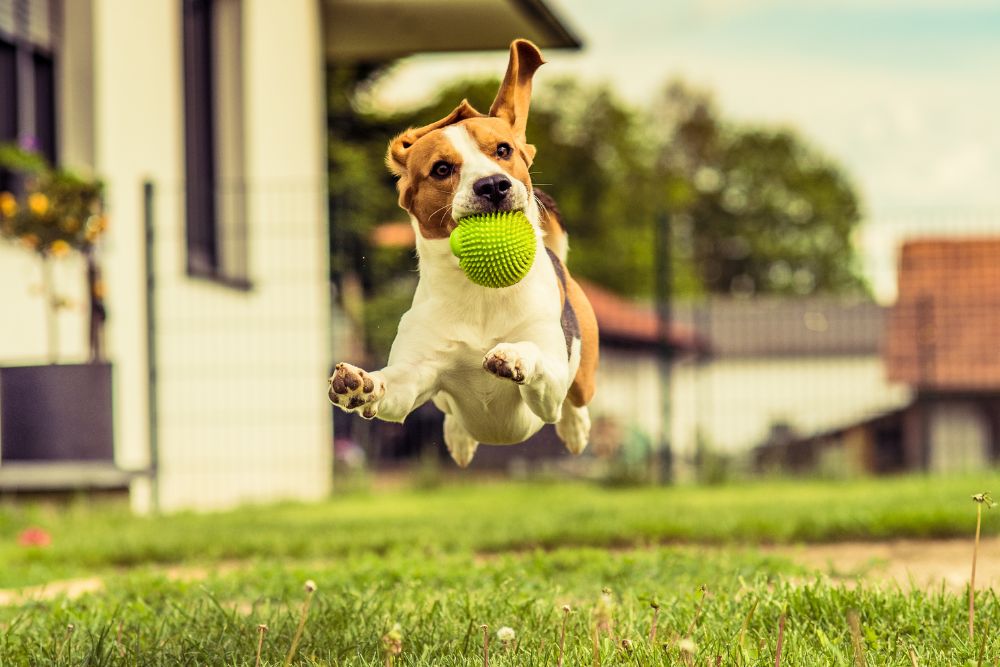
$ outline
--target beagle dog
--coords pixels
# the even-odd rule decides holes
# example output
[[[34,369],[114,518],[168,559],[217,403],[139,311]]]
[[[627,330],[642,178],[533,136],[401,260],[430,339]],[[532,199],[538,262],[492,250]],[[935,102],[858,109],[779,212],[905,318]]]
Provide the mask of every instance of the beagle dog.
[[[590,428],[587,406],[593,397],[598,359],[598,331],[593,309],[565,266],[567,240],[558,212],[545,195],[535,195],[529,171],[536,150],[525,138],[533,75],[544,62],[537,47],[526,39],[512,42],[507,72],[488,114],[480,113],[465,100],[445,118],[424,127],[408,129],[390,142],[385,162],[398,180],[399,204],[408,213],[415,231],[420,276],[412,306],[401,319],[386,368],[372,372],[340,362],[330,380],[329,397],[336,406],[364,417],[399,422],[428,399],[444,412],[444,441],[453,459],[462,467],[469,465],[480,442],[501,445],[523,442],[550,422],[569,451],[579,455],[587,445]],[[459,220],[476,213],[522,210],[535,229],[537,246],[533,265],[521,281],[506,288],[485,288],[466,279],[449,247],[449,236]]]

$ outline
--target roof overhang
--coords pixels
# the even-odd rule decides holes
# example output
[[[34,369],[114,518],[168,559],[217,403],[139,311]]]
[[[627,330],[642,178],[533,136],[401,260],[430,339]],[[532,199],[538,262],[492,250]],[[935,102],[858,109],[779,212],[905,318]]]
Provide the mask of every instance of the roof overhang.
[[[529,39],[544,49],[578,49],[582,44],[568,26],[558,18],[542,0],[324,0],[325,46],[327,60],[343,62],[375,62],[391,60],[418,53],[495,50],[508,48],[511,41],[519,37]]]

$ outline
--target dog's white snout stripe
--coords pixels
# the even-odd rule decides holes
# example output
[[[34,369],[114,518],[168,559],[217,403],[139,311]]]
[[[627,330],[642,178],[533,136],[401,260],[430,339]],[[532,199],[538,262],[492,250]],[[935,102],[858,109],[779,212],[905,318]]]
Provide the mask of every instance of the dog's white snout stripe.
[[[528,192],[524,184],[514,178],[499,165],[484,155],[466,128],[461,126],[446,127],[444,133],[462,159],[461,175],[458,187],[454,195],[452,209],[455,220],[480,211],[480,196],[475,191],[475,185],[484,179],[496,176],[504,176],[512,185],[509,194],[511,198],[511,207],[515,209],[524,209],[528,203]]]

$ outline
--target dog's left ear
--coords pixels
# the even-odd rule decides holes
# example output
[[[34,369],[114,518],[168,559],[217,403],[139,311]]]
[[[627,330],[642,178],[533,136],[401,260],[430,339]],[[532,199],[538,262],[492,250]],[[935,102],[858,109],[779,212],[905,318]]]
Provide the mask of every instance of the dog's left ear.
[[[526,146],[526,138],[525,134],[531,97],[533,75],[544,62],[540,51],[531,41],[518,39],[511,43],[508,67],[496,97],[489,111],[489,115],[506,120],[513,128],[518,141],[525,146],[529,159],[534,157],[534,146]]]

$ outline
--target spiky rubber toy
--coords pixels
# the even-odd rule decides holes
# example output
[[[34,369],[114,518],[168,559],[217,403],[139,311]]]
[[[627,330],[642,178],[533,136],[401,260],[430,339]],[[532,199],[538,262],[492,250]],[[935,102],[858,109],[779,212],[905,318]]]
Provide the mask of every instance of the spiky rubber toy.
[[[459,265],[469,280],[479,285],[491,288],[500,288],[514,285],[524,277],[532,266],[536,250],[536,238],[534,229],[522,211],[506,211],[471,216],[461,219],[449,238],[451,250],[459,260]]]

